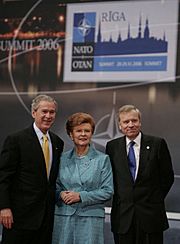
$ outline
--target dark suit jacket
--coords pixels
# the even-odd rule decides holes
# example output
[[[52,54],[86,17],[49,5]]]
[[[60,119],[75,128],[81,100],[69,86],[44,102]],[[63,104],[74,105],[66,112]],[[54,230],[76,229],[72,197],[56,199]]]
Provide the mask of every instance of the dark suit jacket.
[[[63,149],[63,141],[56,135],[50,132],[50,136],[52,144],[53,157],[49,180],[47,179],[45,163],[42,149],[37,136],[32,126],[28,128],[7,137],[4,143],[0,158],[0,209],[11,208],[14,220],[14,227],[22,229],[36,229],[40,227],[43,221],[44,214],[48,214],[50,226],[53,221],[55,194],[55,184],[60,160],[60,156]]]
[[[111,219],[112,231],[116,233],[126,233],[130,227],[134,214],[139,220],[143,229],[149,233],[158,231],[162,231],[168,228],[168,223],[164,204],[164,200],[174,181],[174,177],[170,154],[166,143],[164,139],[142,134],[141,142],[139,166],[138,174],[135,183],[133,180],[129,169],[126,148],[126,142],[125,137],[115,139],[107,143],[106,152],[110,157],[112,165],[114,181],[114,194],[112,206]]]

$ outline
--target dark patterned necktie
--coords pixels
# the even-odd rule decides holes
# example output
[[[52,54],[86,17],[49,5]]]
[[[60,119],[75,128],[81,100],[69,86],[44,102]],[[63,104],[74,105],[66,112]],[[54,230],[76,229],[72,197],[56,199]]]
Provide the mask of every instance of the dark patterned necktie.
[[[134,141],[131,141],[130,144],[128,155],[129,166],[131,174],[133,178],[133,180],[135,180],[136,166],[136,162],[134,150],[134,147],[133,147],[135,143]]]

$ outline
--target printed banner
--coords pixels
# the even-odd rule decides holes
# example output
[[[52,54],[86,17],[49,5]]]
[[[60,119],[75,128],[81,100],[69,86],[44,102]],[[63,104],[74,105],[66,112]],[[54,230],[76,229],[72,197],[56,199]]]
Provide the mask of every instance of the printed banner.
[[[177,37],[178,15],[178,0],[168,0],[166,1],[147,1],[143,2],[139,1],[94,3],[76,4],[68,4],[67,9],[66,26],[65,56],[64,61],[64,82],[132,82],[145,81],[162,82],[175,80],[176,66]]]

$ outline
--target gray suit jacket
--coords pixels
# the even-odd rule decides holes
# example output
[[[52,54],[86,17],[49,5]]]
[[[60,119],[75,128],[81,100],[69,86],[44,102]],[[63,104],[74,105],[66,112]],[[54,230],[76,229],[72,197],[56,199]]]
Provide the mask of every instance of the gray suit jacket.
[[[134,213],[139,220],[143,229],[148,233],[165,230],[168,226],[168,223],[164,204],[164,200],[174,181],[174,176],[170,154],[166,143],[164,139],[142,134],[141,143],[139,165],[139,169],[135,183],[133,180],[128,165],[125,136],[120,138],[115,139],[107,143],[106,152],[110,157],[112,165],[114,181],[114,191],[115,191],[113,199],[111,217],[112,231],[116,233],[126,233],[131,225]]]

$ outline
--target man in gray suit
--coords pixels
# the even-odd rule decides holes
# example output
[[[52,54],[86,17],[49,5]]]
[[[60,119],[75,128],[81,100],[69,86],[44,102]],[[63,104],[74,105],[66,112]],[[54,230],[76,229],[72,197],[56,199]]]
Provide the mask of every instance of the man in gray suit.
[[[63,141],[56,135],[49,130],[54,122],[57,110],[57,104],[54,99],[46,95],[39,95],[32,101],[32,116],[34,119],[34,123],[29,127],[13,134],[7,137],[4,143],[0,157],[0,222],[3,226],[2,244],[51,244],[51,239],[53,223],[55,200],[55,186],[61,153],[63,149]],[[42,148],[42,141],[43,135],[46,135],[49,144],[48,151],[48,166],[46,166],[45,159]]]
[[[119,126],[124,136],[113,140],[107,143],[106,152],[110,157],[112,165],[114,181],[114,192],[111,216],[111,223],[115,244],[163,244],[163,231],[168,228],[168,222],[165,209],[164,200],[173,183],[174,179],[171,157],[165,140],[161,138],[143,134],[141,131],[141,113],[134,105],[125,105],[119,109]]]

